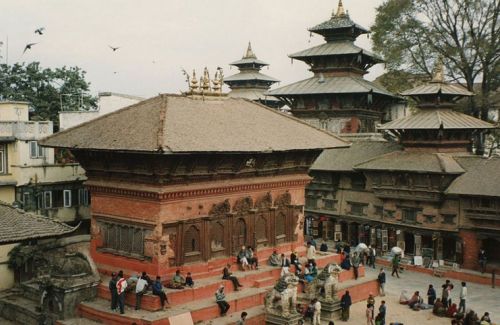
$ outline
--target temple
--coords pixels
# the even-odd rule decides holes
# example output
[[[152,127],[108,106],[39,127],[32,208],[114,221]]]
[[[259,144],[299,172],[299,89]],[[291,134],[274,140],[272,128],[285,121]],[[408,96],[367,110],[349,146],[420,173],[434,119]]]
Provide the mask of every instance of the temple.
[[[379,141],[357,141],[349,148],[339,149],[344,152],[325,151],[312,166],[311,173],[314,179],[306,194],[306,216],[311,217],[308,222],[311,232],[319,236],[357,243],[362,242],[372,244],[384,253],[395,246],[402,248],[408,257],[423,256],[425,267],[434,260],[442,260],[467,268],[477,268],[477,258],[480,247],[487,248],[496,264],[500,257],[493,247],[498,245],[500,226],[491,216],[499,214],[500,192],[491,177],[492,169],[500,167],[500,158],[486,159],[472,154],[473,135],[493,129],[494,125],[454,110],[455,103],[460,99],[474,95],[460,86],[444,82],[442,64],[438,63],[431,82],[404,92],[403,96],[410,96],[415,100],[419,111],[413,115],[384,124],[379,128],[395,137],[398,143]],[[468,187],[465,180],[470,182]]]
[[[384,121],[394,118],[390,110],[402,100],[382,87],[363,78],[370,67],[383,62],[382,58],[353,44],[357,37],[370,32],[352,21],[343,6],[342,1],[339,1],[337,12],[334,12],[329,20],[309,29],[310,32],[323,36],[326,42],[322,44],[290,55],[291,58],[305,62],[310,67],[313,77],[270,91],[266,94],[274,96],[286,103],[291,109],[293,115],[306,121],[311,124],[336,133],[360,133],[375,132],[376,125]]]
[[[225,78],[224,82],[229,86],[231,90],[228,94],[229,97],[238,98],[243,98],[258,102],[273,108],[279,108],[283,106],[283,102],[272,96],[266,96],[264,93],[269,90],[271,86],[280,81],[272,77],[266,75],[260,72],[261,69],[269,64],[261,60],[259,60],[253,51],[249,41],[248,47],[242,59],[232,62],[230,65],[237,67],[239,69],[239,73]]]
[[[310,179],[306,171],[323,149],[348,145],[342,140],[264,107],[242,99],[201,100],[183,96],[161,95],[54,135],[43,143],[50,147],[69,148],[87,172],[87,184],[93,198],[92,209],[91,254],[103,273],[121,268],[131,273],[142,270],[165,277],[179,267],[197,274],[210,272],[214,268],[218,271],[244,245],[250,245],[263,252],[277,248],[288,251],[303,246],[303,237],[301,229],[304,189]]]

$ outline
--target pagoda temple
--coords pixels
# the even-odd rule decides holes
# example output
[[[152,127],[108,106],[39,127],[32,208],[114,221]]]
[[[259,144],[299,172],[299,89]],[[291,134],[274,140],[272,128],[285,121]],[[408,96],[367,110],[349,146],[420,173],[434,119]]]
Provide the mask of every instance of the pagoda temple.
[[[327,133],[248,100],[211,97],[206,92],[204,97],[161,95],[59,133],[45,140],[44,146],[69,148],[86,171],[88,179],[86,184],[92,195],[91,254],[101,270],[110,271],[120,268],[157,274],[164,277],[182,266],[184,271],[205,273],[215,267],[217,271],[236,254],[242,245],[249,245],[261,251],[276,249],[290,250],[303,245],[301,226],[305,184],[309,183],[308,168],[324,148],[347,146],[345,142]]]
[[[280,100],[272,96],[263,95],[265,92],[269,90],[272,84],[279,82],[279,80],[261,73],[260,70],[269,64],[261,60],[259,60],[253,51],[250,42],[249,42],[247,50],[241,59],[229,64],[236,67],[239,69],[239,73],[225,78],[224,82],[229,86],[231,90],[228,94],[229,97],[238,98],[243,98],[258,102],[273,108],[279,108],[284,105]]]
[[[283,101],[290,107],[293,115],[306,121],[311,124],[336,133],[344,133],[375,132],[377,124],[383,122],[386,111],[391,106],[401,101],[400,99],[381,86],[364,79],[363,77],[373,65],[383,62],[382,58],[353,44],[359,35],[370,33],[366,29],[352,21],[340,0],[337,11],[333,13],[330,19],[308,30],[311,32],[323,36],[326,43],[289,55],[292,59],[296,59],[304,62],[310,67],[313,77],[270,91],[266,94],[274,96]]]
[[[311,174],[314,178],[306,193],[306,216],[319,236],[356,243],[362,242],[373,246],[383,253],[395,246],[400,247],[409,258],[423,257],[422,265],[427,266],[434,261],[442,260],[450,265],[456,264],[460,267],[478,269],[477,258],[480,247],[484,248],[495,263],[500,262],[498,250],[500,229],[500,190],[491,170],[500,167],[500,159],[480,157],[472,154],[473,134],[483,133],[496,127],[491,124],[454,110],[457,100],[474,95],[463,87],[445,82],[442,63],[437,63],[432,81],[402,93],[417,101],[418,112],[410,116],[386,123],[378,128],[394,135],[400,143],[362,141],[354,142],[352,146],[334,154],[327,149],[311,167]]]

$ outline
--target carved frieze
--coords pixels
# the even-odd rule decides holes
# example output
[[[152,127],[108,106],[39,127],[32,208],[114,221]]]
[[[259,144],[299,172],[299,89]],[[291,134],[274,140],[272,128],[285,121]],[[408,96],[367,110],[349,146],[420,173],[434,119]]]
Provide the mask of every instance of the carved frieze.
[[[233,212],[238,214],[242,214],[249,211],[249,210],[253,209],[253,200],[251,197],[247,196],[248,197],[241,198],[236,201],[233,207]]]
[[[226,199],[226,200],[220,203],[216,204],[213,205],[209,213],[211,215],[218,216],[222,216],[226,215],[230,212],[231,208],[230,203],[228,199]]]
[[[283,208],[291,204],[291,195],[287,190],[286,192],[278,196],[275,201],[275,206],[279,208]]]
[[[268,208],[272,207],[273,201],[272,194],[269,192],[268,192],[259,198],[257,200],[255,204],[255,208],[258,209],[262,210],[265,209],[270,209]]]

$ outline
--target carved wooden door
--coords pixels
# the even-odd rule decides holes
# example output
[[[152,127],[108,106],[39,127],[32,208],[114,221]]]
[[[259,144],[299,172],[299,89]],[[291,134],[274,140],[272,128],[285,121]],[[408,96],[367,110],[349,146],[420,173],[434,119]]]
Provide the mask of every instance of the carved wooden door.
[[[246,224],[244,219],[240,218],[236,221],[236,223],[234,228],[233,239],[233,249],[234,253],[236,253],[240,250],[242,246],[246,245],[247,241],[247,229]]]
[[[421,247],[422,237],[421,235],[414,235],[415,251],[415,256],[420,256],[422,255],[421,251]]]

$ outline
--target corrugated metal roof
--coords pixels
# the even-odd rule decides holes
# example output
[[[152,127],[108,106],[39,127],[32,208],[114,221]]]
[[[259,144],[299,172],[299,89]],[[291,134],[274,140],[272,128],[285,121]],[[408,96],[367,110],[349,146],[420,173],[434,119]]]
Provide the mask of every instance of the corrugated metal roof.
[[[251,80],[260,80],[274,82],[279,82],[279,80],[261,73],[259,72],[248,72],[244,71],[228,77],[224,77],[224,82]]]
[[[255,65],[266,66],[270,64],[256,58],[242,58],[242,59],[235,61],[229,64],[232,65],[236,66],[240,65],[255,64]]]
[[[392,97],[396,97],[383,87],[359,77],[351,76],[336,76],[334,77],[326,77],[322,78],[318,77],[314,77],[291,84],[268,92],[267,94],[275,96],[315,94],[330,94],[353,93],[367,93],[372,92]]]
[[[401,95],[406,96],[411,96],[437,94],[453,95],[466,96],[473,96],[474,94],[463,87],[459,85],[437,82],[431,82],[426,84],[418,86],[412,89],[404,91]]]
[[[416,129],[438,129],[442,127],[445,129],[484,129],[495,128],[494,125],[466,114],[454,111],[450,109],[421,109],[418,113],[399,119],[389,122],[379,127],[379,129],[384,130]]]
[[[401,171],[416,172],[435,173],[456,174],[460,174],[464,172],[464,170],[454,159],[452,155],[440,153],[410,152],[400,151],[396,151],[372,159],[354,166],[354,170],[367,170],[390,171]]]
[[[341,55],[350,54],[356,54],[361,53],[367,56],[372,58],[376,61],[383,62],[383,59],[379,56],[375,54],[361,48],[357,46],[351,41],[339,41],[337,42],[331,42],[322,44],[308,49],[291,54],[289,57],[294,58],[299,58],[315,56]]]
[[[348,146],[347,142],[326,131],[315,128],[303,121],[251,101],[233,98],[214,100],[204,100],[176,95],[160,95],[55,134],[39,142],[44,146],[96,150],[143,152],[162,154],[191,153],[229,153],[313,150]]]
[[[349,148],[344,148],[324,150],[311,167],[311,170],[347,172],[353,171],[353,166],[370,159],[390,152],[403,150],[401,146],[392,142],[384,141],[354,141]]]
[[[500,197],[500,186],[499,182],[500,168],[500,158],[486,158],[475,156],[471,156],[467,157],[456,157],[455,160],[467,171],[453,181],[446,191],[447,194],[467,195],[490,196]]]

